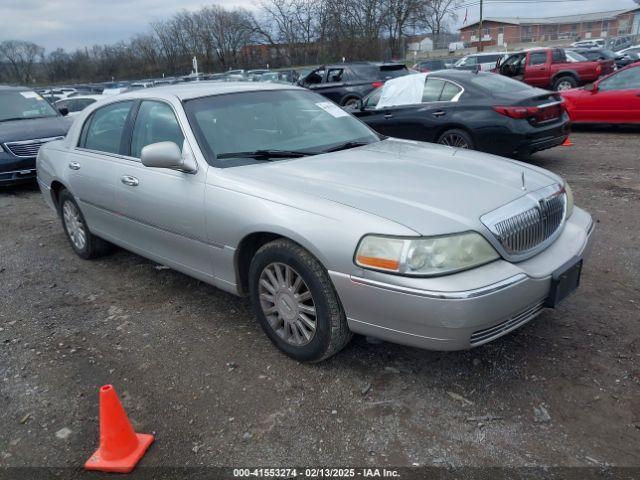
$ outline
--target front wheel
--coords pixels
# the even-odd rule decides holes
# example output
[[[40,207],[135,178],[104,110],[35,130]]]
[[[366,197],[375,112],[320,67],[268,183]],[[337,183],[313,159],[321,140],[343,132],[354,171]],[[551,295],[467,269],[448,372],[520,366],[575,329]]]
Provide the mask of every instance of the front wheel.
[[[439,137],[437,143],[447,146],[458,148],[467,149],[474,149],[474,145],[473,140],[469,134],[463,130],[457,129],[453,129],[445,132]]]
[[[282,352],[299,361],[316,362],[326,359],[341,350],[351,340],[352,334],[348,328],[344,311],[326,271],[315,257],[298,245],[288,240],[280,239],[269,243],[260,248],[252,260],[249,271],[250,297],[259,322],[269,338]]]

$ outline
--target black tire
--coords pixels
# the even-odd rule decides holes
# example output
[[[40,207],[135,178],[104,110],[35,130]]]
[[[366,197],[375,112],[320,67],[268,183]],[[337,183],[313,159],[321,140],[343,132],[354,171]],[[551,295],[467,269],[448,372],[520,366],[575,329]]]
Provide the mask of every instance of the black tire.
[[[80,257],[84,259],[91,259],[100,257],[112,252],[112,245],[104,240],[94,235],[90,232],[83,215],[73,196],[68,190],[64,189],[60,191],[58,198],[58,211],[66,237],[75,253]],[[73,239],[65,218],[65,207],[68,203],[70,209],[74,209],[77,213],[77,222],[84,230],[84,242],[81,246]]]
[[[357,97],[347,97],[341,100],[341,106],[348,107],[355,107],[360,99]]]
[[[446,131],[439,136],[437,143],[444,145],[471,150],[475,149],[475,144],[470,134],[464,130],[458,129],[452,129]]]
[[[326,270],[314,256],[297,244],[287,239],[278,239],[262,246],[256,253],[251,262],[249,270],[249,287],[251,301],[257,317],[263,329],[272,342],[285,354],[299,361],[308,362],[319,362],[332,356],[341,350],[352,339],[352,333],[348,328],[344,311]],[[261,296],[261,277],[273,264],[287,266],[302,279],[307,290],[311,295],[312,304],[315,309],[315,329],[310,340],[305,345],[294,345],[284,339],[271,324],[264,311]],[[274,292],[272,302],[275,306],[277,297]],[[274,314],[269,317],[275,322],[278,314]],[[283,326],[281,332],[287,329]]]
[[[572,76],[568,75],[559,77],[554,81],[553,88],[554,91],[560,91],[576,87],[578,83],[576,79]]]

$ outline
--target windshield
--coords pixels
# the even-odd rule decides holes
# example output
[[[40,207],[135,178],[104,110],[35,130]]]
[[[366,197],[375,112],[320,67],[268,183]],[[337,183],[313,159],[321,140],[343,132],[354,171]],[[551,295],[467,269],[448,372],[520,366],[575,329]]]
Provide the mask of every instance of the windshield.
[[[199,144],[210,164],[220,167],[236,166],[260,161],[248,155],[238,155],[243,152],[285,151],[312,154],[323,153],[344,144],[369,143],[379,141],[379,137],[364,124],[322,96],[303,90],[276,90],[238,93],[206,97],[185,101],[184,106]]]
[[[54,109],[45,99],[35,92],[31,91],[15,91],[0,91],[0,121],[17,120],[36,118],[51,117],[57,116],[57,112]]]

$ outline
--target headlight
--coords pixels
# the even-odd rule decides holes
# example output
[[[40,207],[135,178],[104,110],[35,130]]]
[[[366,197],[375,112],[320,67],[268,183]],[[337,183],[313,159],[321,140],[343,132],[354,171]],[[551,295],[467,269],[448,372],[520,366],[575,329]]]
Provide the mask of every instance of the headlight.
[[[574,199],[572,190],[569,185],[569,184],[565,182],[564,187],[566,195],[567,206],[566,207],[566,218],[568,218],[572,215],[574,206]]]
[[[498,252],[479,234],[475,232],[467,232],[459,234],[435,237],[413,238],[388,237],[372,235],[365,236],[361,241],[356,251],[355,262],[358,266],[371,269],[397,273],[412,276],[428,276],[441,275],[468,269],[490,262],[499,258]]]

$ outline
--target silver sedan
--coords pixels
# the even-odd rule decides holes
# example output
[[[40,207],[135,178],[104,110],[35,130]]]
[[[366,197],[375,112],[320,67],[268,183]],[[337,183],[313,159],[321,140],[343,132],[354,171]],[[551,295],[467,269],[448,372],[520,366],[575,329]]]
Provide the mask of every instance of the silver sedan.
[[[106,254],[115,244],[239,296],[249,295],[264,331],[280,350],[301,361],[319,361],[336,353],[357,333],[407,345],[440,350],[465,349],[484,344],[530,321],[546,307],[553,307],[578,287],[584,257],[589,247],[593,224],[590,214],[574,206],[570,187],[560,177],[541,168],[485,154],[425,143],[382,137],[326,99],[301,88],[274,84],[203,82],[141,90],[97,102],[80,113],[65,139],[43,145],[37,160],[38,181],[46,202],[58,212],[72,249],[85,260]]]

